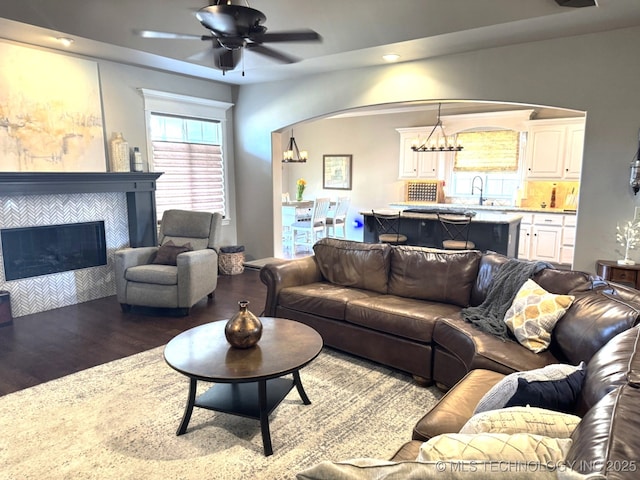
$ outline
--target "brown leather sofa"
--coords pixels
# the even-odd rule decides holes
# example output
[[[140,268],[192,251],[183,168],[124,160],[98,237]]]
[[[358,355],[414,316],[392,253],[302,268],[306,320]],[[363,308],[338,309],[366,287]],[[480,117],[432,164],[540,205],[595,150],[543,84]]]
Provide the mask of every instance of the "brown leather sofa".
[[[582,418],[572,435],[572,444],[565,459],[566,465],[581,474],[598,474],[608,479],[637,479],[640,475],[640,417],[637,413],[637,406],[640,401],[640,327],[636,326],[618,334],[592,356],[587,365],[585,378],[574,413]],[[476,406],[484,394],[506,376],[504,374],[488,370],[478,369],[470,372],[443,397],[433,409],[420,419],[414,428],[412,440],[401,447],[392,460],[397,462],[415,460],[424,441],[441,434],[458,432],[472,415]]]
[[[497,375],[538,368],[550,364],[588,362],[596,351],[617,334],[634,326],[640,318],[639,291],[613,284],[608,284],[584,272],[544,268],[533,279],[546,290],[556,294],[572,294],[577,298],[555,327],[550,348],[537,355],[515,341],[506,341],[478,329],[461,318],[460,311],[465,307],[479,305],[485,299],[495,271],[509,259],[501,254],[472,251],[453,252],[417,247],[372,244],[326,238],[314,244],[314,256],[266,265],[259,274],[268,288],[264,315],[293,319],[308,324],[321,334],[326,345],[408,372],[425,383],[435,382],[443,388],[450,388],[471,371],[480,369],[490,371],[485,375]]]

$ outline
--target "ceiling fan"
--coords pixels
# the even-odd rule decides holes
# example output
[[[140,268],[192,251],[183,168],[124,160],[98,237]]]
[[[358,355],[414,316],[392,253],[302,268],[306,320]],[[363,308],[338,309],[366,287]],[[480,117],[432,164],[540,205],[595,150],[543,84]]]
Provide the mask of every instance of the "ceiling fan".
[[[264,45],[266,43],[310,41],[321,41],[321,36],[315,31],[307,29],[267,33],[267,27],[262,24],[266,21],[266,16],[261,12],[248,6],[236,5],[229,0],[212,0],[209,5],[198,10],[195,15],[200,22],[211,34],[205,35],[197,35],[141,30],[135,32],[145,38],[182,39],[196,39],[206,41],[212,41],[214,66],[224,72],[235,69],[242,57],[242,50],[245,48],[283,63],[296,63],[299,59]]]

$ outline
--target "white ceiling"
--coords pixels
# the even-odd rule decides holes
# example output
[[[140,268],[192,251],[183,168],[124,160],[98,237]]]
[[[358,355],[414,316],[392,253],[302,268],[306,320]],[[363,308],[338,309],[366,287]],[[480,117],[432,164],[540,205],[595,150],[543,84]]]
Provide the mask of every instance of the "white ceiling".
[[[207,33],[194,16],[195,11],[206,4],[206,0],[4,0],[0,4],[0,36],[7,39],[50,48],[63,49],[53,38],[62,35],[72,37],[75,41],[69,50],[79,54],[186,74],[232,84],[245,84],[279,80],[303,75],[382,64],[382,54],[394,52],[401,55],[401,62],[491,47],[640,25],[640,0],[598,0],[598,7],[576,8],[561,7],[553,0],[263,0],[239,1],[263,12],[267,17],[266,25],[270,32],[311,27],[323,36],[322,43],[283,43],[270,46],[303,59],[296,64],[280,64],[251,52],[246,53],[244,61],[245,76],[241,76],[241,65],[225,75],[209,66],[209,61],[188,59],[207,48],[208,43],[195,40],[143,39],[133,32],[142,29],[203,35]]]

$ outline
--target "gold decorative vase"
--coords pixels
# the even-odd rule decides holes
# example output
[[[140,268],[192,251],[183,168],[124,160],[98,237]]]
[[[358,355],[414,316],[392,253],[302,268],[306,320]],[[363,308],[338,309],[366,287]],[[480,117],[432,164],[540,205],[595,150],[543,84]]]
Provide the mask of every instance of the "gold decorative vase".
[[[258,317],[256,316],[247,309],[249,302],[245,300],[238,301],[239,308],[239,312],[227,321],[225,328],[225,335],[228,342],[234,347],[244,349],[255,346],[261,338],[263,326]]]

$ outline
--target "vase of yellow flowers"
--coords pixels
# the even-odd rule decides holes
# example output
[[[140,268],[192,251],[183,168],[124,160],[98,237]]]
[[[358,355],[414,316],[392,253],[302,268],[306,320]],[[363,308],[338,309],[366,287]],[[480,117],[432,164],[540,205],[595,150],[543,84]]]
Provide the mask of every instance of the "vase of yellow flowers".
[[[307,182],[302,178],[301,178],[297,180],[297,191],[296,200],[298,201],[302,201],[303,199],[303,194],[306,187]]]

